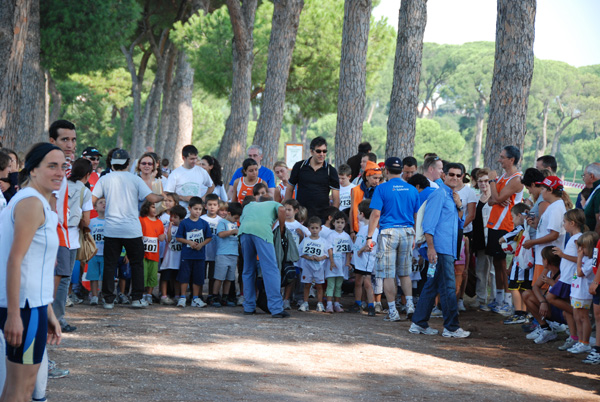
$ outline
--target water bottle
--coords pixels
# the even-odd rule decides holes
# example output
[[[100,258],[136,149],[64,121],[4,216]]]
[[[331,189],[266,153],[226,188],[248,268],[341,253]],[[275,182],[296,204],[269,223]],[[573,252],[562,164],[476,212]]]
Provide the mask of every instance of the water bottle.
[[[427,272],[427,277],[429,278],[433,278],[435,274],[436,270],[436,263],[431,263],[430,261],[429,266]]]

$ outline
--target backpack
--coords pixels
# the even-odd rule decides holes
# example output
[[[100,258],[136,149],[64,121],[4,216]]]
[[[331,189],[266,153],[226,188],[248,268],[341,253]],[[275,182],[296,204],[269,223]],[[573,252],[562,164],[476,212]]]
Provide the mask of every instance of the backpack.
[[[415,224],[415,245],[419,245],[426,242],[425,234],[423,228],[423,223],[425,208],[427,203],[427,199],[420,207],[417,213]]]

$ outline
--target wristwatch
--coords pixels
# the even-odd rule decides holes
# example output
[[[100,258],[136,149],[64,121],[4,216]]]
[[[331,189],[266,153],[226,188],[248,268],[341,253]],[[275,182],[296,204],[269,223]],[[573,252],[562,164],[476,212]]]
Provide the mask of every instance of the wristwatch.
[[[462,204],[459,208],[457,205],[457,210],[459,211],[463,211],[464,210],[464,206]]]
[[[366,240],[373,239],[371,238],[373,237],[370,236],[366,237]]]
[[[489,179],[488,184],[495,183],[496,183],[496,181],[494,178],[493,180],[490,180]]]

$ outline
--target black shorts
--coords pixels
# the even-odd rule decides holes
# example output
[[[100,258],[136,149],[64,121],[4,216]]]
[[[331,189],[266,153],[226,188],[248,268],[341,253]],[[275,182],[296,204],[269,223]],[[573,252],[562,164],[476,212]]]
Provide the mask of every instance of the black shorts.
[[[175,280],[179,271],[180,270],[174,269],[167,269],[159,271],[160,277],[160,281],[162,282],[163,281],[167,282],[173,280]]]
[[[372,272],[365,271],[355,268],[354,267],[354,272],[355,274],[359,274],[365,276],[371,276],[372,274]]]
[[[527,290],[531,290],[532,288],[532,281],[528,280],[519,281],[517,280],[510,280],[508,285],[508,289],[511,290],[518,290],[522,291]]]
[[[20,309],[21,318],[24,327],[22,335],[22,341],[20,346],[15,348],[6,342],[6,355],[8,360],[14,363],[28,365],[41,364],[46,345],[48,330],[48,324],[47,305],[34,308],[30,308],[26,302],[25,307]],[[7,315],[7,308],[0,308],[0,330],[4,331]]]
[[[211,260],[213,261],[205,261],[206,269],[206,274],[205,278],[210,279],[214,279],[215,265],[215,260]]]
[[[184,284],[189,283],[191,279],[194,284],[200,286],[204,286],[205,276],[205,260],[186,260],[182,259],[180,263],[180,268],[176,279],[179,283]]]
[[[506,255],[502,249],[499,240],[509,232],[502,230],[488,229],[488,235],[486,247],[485,251],[487,255],[497,258],[504,258]]]

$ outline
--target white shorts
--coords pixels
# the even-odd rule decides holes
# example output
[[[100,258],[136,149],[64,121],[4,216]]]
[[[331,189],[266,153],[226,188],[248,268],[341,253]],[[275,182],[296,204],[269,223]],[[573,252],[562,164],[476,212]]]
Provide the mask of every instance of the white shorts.
[[[316,270],[318,271],[313,271],[309,268],[303,268],[302,271],[301,279],[301,283],[309,283],[322,284],[325,282],[324,277],[324,269]]]

